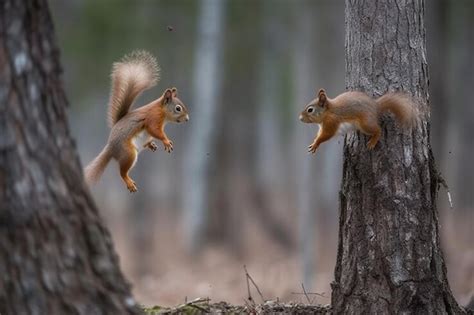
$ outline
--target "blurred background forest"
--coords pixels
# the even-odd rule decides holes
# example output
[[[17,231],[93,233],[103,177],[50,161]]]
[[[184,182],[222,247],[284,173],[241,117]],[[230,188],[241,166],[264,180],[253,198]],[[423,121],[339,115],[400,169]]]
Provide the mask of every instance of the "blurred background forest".
[[[162,69],[162,82],[139,98],[138,106],[158,97],[166,87],[177,86],[181,99],[189,107],[191,119],[187,124],[167,126],[167,133],[176,146],[171,155],[164,152],[160,143],[158,152],[144,151],[131,174],[138,184],[139,192],[129,195],[114,164],[110,165],[100,183],[91,190],[112,233],[122,266],[140,303],[169,305],[200,296],[242,304],[246,296],[246,285],[243,268],[244,263],[267,299],[301,300],[301,282],[312,292],[327,293],[316,302],[328,304],[336,256],[338,225],[338,195],[342,166],[342,137],[324,144],[315,156],[307,155],[306,150],[318,128],[298,122],[298,114],[319,88],[324,87],[331,98],[345,89],[344,22],[344,1],[318,0],[254,0],[68,1],[50,0],[65,72],[64,79],[70,102],[69,119],[84,166],[100,151],[107,140],[106,109],[109,93],[109,76],[112,63],[134,49],[147,49],[157,57]],[[469,0],[425,1],[432,116],[431,140],[438,166],[450,186],[455,210],[450,210],[444,190],[440,191],[439,206],[444,250],[452,291],[461,303],[466,303],[474,293],[474,226],[473,203],[474,165],[472,88],[474,84],[474,2]]]

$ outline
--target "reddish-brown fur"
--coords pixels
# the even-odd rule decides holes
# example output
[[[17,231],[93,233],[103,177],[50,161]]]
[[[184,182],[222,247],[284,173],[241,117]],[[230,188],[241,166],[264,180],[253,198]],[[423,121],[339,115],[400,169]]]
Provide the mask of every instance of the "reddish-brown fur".
[[[162,96],[154,101],[137,109],[129,111],[135,98],[144,90],[156,84],[158,77],[158,67],[155,60],[150,54],[143,52],[138,52],[125,57],[120,63],[115,63],[112,74],[113,82],[111,96],[111,100],[109,104],[109,122],[112,127],[107,144],[102,151],[85,169],[85,178],[88,183],[93,183],[97,181],[112,158],[118,161],[121,177],[131,193],[137,191],[137,187],[134,181],[129,177],[129,172],[136,162],[139,151],[143,148],[148,148],[155,152],[158,146],[152,141],[154,137],[162,142],[166,151],[170,153],[173,149],[173,144],[164,131],[165,126],[167,122],[184,122],[190,119],[185,105],[177,98],[177,88],[166,89]],[[145,140],[142,146],[138,144],[139,137],[144,132]]]
[[[308,148],[309,152],[314,153],[320,144],[332,138],[337,132],[342,123],[349,123],[355,126],[359,130],[370,137],[367,145],[369,149],[373,149],[379,141],[381,134],[380,117],[384,112],[388,111],[392,112],[400,123],[405,127],[410,127],[414,120],[415,116],[415,109],[414,102],[411,97],[403,93],[388,93],[376,100],[361,92],[345,92],[333,99],[329,99],[323,89],[318,92],[318,96],[306,106],[304,111],[300,115],[300,120],[306,123],[319,123],[321,127],[313,142]]]

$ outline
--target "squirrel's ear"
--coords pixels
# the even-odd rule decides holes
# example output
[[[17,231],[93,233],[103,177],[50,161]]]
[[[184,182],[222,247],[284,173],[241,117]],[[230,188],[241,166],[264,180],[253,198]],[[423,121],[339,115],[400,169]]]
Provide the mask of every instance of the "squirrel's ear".
[[[164,105],[168,104],[171,100],[172,96],[172,90],[170,89],[166,89],[163,95],[163,105]]]
[[[324,89],[320,89],[318,93],[318,105],[322,107],[324,107],[325,103],[326,103],[327,99],[326,93]]]
[[[172,95],[173,97],[177,97],[178,91],[176,87],[174,87],[171,89]]]

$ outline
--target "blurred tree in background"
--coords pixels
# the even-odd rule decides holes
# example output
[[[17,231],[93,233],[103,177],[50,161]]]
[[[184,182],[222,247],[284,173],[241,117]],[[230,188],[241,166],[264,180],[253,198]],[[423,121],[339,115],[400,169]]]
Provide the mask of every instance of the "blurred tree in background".
[[[194,66],[194,79],[192,99],[198,106],[193,115],[194,121],[188,143],[189,151],[185,160],[184,167],[187,179],[183,187],[186,192],[183,196],[183,202],[185,214],[185,235],[189,250],[195,253],[204,245],[206,239],[205,235],[209,220],[208,201],[208,193],[211,164],[209,153],[214,146],[217,133],[216,125],[220,91],[222,78],[222,71],[220,66],[222,62],[223,38],[223,18],[226,1],[222,0],[204,0],[200,2],[199,19],[196,36],[198,44],[196,51]]]

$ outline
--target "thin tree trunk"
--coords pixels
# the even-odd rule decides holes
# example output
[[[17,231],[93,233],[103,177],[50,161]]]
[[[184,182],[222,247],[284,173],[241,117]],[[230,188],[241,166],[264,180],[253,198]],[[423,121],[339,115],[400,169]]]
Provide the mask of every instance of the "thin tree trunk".
[[[272,240],[283,246],[286,251],[292,250],[293,242],[283,221],[279,218],[279,214],[288,211],[281,201],[281,196],[285,189],[279,179],[284,177],[283,170],[278,166],[282,164],[282,150],[281,146],[282,132],[282,126],[279,114],[281,103],[281,96],[278,92],[283,80],[283,69],[279,65],[280,59],[284,57],[284,43],[279,39],[286,36],[286,29],[281,25],[281,21],[284,16],[283,10],[287,8],[284,2],[276,0],[270,3],[264,1],[261,12],[262,28],[260,38],[261,43],[259,61],[257,97],[257,107],[254,125],[256,129],[255,158],[253,165],[255,175],[249,188],[249,193],[255,204],[255,208],[252,212],[258,220],[262,230],[268,234]]]
[[[296,169],[296,202],[298,213],[299,246],[301,261],[302,277],[302,281],[306,288],[311,289],[316,269],[315,260],[315,213],[314,208],[319,205],[313,203],[312,192],[311,160],[305,149],[314,136],[317,129],[303,128],[295,115],[293,118],[295,123],[294,142],[296,146],[294,152],[298,152],[295,165]],[[295,8],[294,17],[296,21],[296,31],[293,44],[295,48],[293,63],[294,69],[292,74],[295,86],[293,99],[296,107],[295,112],[299,112],[307,101],[314,93],[315,88],[312,84],[313,80],[313,65],[312,61],[315,57],[312,47],[312,41],[313,17],[309,8],[309,3],[305,2]],[[296,131],[301,129],[304,130],[304,136]]]
[[[204,241],[209,213],[209,201],[207,197],[207,188],[209,184],[210,159],[208,154],[215,138],[215,115],[218,105],[218,92],[220,87],[221,75],[220,66],[222,51],[222,25],[225,1],[219,0],[203,0],[200,6],[199,21],[197,37],[199,41],[195,60],[193,101],[196,106],[191,116],[191,135],[187,157],[184,161],[187,179],[184,183],[184,200],[186,236],[186,242],[189,249],[194,252],[198,251]]]
[[[368,138],[358,132],[345,138],[343,177],[340,198],[339,244],[332,298],[332,306],[335,314],[455,314],[464,313],[452,296],[446,277],[446,269],[440,246],[439,228],[436,201],[439,180],[429,142],[428,78],[425,43],[424,0],[391,1],[387,0],[369,1],[346,0],[346,82],[348,90],[361,90],[378,97],[389,90],[404,90],[418,97],[419,120],[411,132],[403,133],[390,117],[383,119],[383,135],[381,141],[373,151],[368,151],[366,145]]]
[[[110,237],[85,186],[74,142],[70,137],[65,110],[67,103],[60,76],[61,71],[51,18],[46,0],[27,0],[23,1],[4,0],[0,5],[0,218],[0,314],[136,314],[140,313],[130,293],[130,288],[119,269],[118,258],[114,251]]]
[[[282,70],[279,66],[279,60],[282,56],[281,51],[282,51],[281,42],[279,36],[282,30],[278,28],[281,8],[281,1],[274,1],[271,5],[272,9],[270,12],[270,6],[267,1],[263,3],[261,41],[258,84],[259,84],[257,97],[258,97],[256,145],[256,176],[259,193],[266,201],[270,202],[277,197],[271,194],[279,187],[275,184],[281,176],[278,165],[282,165],[279,160],[280,146],[279,142],[281,129],[279,121],[278,112],[279,101],[277,92],[282,78]],[[273,94],[268,92],[273,90]]]
[[[458,82],[457,86],[452,86],[447,103],[451,103],[454,110],[453,121],[456,136],[455,145],[457,149],[455,153],[456,163],[454,180],[450,182],[457,193],[455,194],[456,208],[459,212],[463,212],[468,215],[473,213],[474,197],[473,193],[474,183],[474,166],[471,159],[474,155],[474,142],[472,139],[472,133],[474,126],[474,106],[472,106],[471,95],[474,84],[474,62],[472,54],[474,47],[474,3],[471,1],[450,1],[452,11],[451,16],[452,19],[451,23],[452,34],[450,38],[452,45],[450,60],[449,64],[451,72],[449,77],[453,79],[449,82]]]
[[[446,147],[447,136],[449,133],[448,129],[452,128],[451,124],[453,120],[452,111],[448,105],[448,97],[449,90],[448,86],[449,80],[448,76],[449,70],[449,50],[451,38],[448,36],[449,16],[453,1],[439,0],[431,0],[430,4],[427,8],[427,19],[426,23],[427,27],[427,47],[431,64],[430,71],[431,76],[430,83],[430,95],[432,111],[431,121],[433,129],[431,136],[431,141],[434,153],[437,158],[438,164],[442,168],[449,156],[447,151],[452,149]]]

